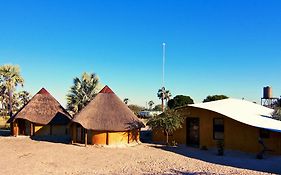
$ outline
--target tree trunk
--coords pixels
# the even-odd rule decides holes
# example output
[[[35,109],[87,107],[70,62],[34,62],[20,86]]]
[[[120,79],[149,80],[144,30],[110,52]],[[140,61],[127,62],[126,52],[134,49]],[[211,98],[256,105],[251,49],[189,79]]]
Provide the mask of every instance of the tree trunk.
[[[164,112],[164,95],[162,95],[162,100],[161,98],[162,104],[162,112]]]
[[[13,91],[9,90],[9,106],[8,104],[9,108],[8,108],[10,119],[12,116],[12,92]]]
[[[167,131],[165,129],[166,137],[166,144],[169,145],[169,136]]]

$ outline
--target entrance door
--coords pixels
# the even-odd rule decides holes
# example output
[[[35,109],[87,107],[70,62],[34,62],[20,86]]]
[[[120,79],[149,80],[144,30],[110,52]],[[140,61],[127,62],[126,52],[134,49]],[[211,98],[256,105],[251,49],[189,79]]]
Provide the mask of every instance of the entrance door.
[[[84,128],[80,125],[77,124],[76,130],[77,128],[76,133],[77,133],[76,140],[78,143],[84,143],[85,141],[85,132]]]
[[[21,135],[26,135],[27,133],[26,134],[26,129],[25,120],[19,119],[18,120],[18,127],[19,129],[18,134]]]
[[[186,144],[190,146],[199,147],[199,141],[200,143],[199,136],[199,118],[187,118],[186,121],[186,136],[187,136],[186,140]]]

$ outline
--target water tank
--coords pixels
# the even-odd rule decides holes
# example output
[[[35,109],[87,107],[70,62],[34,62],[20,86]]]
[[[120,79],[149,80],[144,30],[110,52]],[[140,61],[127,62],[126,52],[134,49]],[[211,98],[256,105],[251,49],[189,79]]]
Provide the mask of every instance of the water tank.
[[[269,99],[267,98],[272,98],[272,88],[268,86],[267,86],[263,88],[263,98]]]

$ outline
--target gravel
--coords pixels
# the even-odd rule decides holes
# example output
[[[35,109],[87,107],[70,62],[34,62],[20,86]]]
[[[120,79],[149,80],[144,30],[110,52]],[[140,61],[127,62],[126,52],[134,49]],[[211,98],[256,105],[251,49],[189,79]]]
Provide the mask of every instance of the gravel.
[[[215,150],[211,150],[205,151],[184,146],[173,147],[169,147],[153,144],[140,144],[131,146],[119,147],[107,147],[76,145],[31,140],[29,137],[0,137],[0,166],[1,164],[0,174],[69,174],[73,175],[104,174],[176,174],[199,175],[228,174],[268,174],[272,173],[281,174],[281,165],[280,167],[281,156],[268,156],[262,160],[255,159],[255,155],[232,151],[226,151],[225,156],[217,156]]]

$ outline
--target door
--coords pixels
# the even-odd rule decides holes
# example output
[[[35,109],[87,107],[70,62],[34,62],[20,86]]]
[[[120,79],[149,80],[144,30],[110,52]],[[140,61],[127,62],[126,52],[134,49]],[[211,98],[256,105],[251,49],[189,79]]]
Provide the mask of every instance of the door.
[[[76,133],[77,133],[76,137],[76,141],[79,143],[84,143],[85,141],[85,132],[84,128],[80,125],[77,124],[76,130],[77,128]]]
[[[18,135],[26,135],[27,134],[26,131],[26,127],[25,120],[19,119],[18,120],[18,129],[19,127]]]
[[[186,136],[187,136],[186,140],[186,144],[190,146],[199,147],[200,142],[199,133],[199,118],[187,118],[186,121]]]

